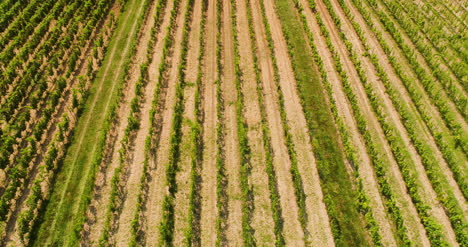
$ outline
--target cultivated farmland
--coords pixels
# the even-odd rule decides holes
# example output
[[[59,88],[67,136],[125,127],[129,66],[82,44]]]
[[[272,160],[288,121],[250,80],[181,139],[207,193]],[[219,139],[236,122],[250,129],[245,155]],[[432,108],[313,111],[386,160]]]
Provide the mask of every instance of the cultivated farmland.
[[[468,246],[468,1],[462,0],[0,0],[0,246]]]

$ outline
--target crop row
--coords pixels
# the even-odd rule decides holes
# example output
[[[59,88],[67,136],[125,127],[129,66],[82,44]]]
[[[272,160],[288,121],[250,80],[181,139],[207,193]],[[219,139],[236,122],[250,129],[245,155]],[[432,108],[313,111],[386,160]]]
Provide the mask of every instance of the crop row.
[[[38,169],[39,173],[31,184],[31,192],[25,201],[27,207],[19,215],[17,219],[18,230],[21,240],[26,245],[30,240],[33,229],[38,222],[38,216],[43,211],[44,203],[49,198],[51,188],[49,188],[53,181],[54,176],[62,161],[67,149],[74,126],[74,122],[70,121],[68,116],[64,114],[61,121],[57,124],[58,128],[58,132],[48,146],[47,150],[48,150],[43,159],[43,162]],[[75,116],[79,116],[81,110],[86,102],[87,94],[89,87],[89,82],[87,87],[82,89],[81,94],[81,99],[76,101],[76,103],[71,105]],[[86,81],[90,82],[94,77],[96,75],[97,69],[88,70]],[[102,60],[102,56],[98,58],[98,60]],[[100,47],[97,43],[95,47]],[[92,60],[88,62],[92,64]]]
[[[52,6],[60,6],[60,3],[64,2],[44,1],[32,1],[25,9],[21,14],[19,18],[15,19],[15,21],[9,25],[7,30],[3,33],[3,37],[0,41],[0,50],[2,51],[11,41],[21,43],[25,41],[30,33],[34,30],[35,27],[48,12],[47,11],[52,9]],[[25,27],[24,29],[19,27]]]
[[[285,240],[283,234],[283,219],[277,182],[277,178],[272,156],[273,152],[271,144],[271,135],[266,118],[263,87],[260,72],[258,57],[258,47],[256,39],[256,35],[254,28],[251,5],[251,0],[246,0],[247,17],[248,21],[250,38],[252,50],[253,63],[255,74],[255,78],[257,86],[257,94],[259,101],[261,118],[262,128],[262,133],[266,159],[266,172],[268,176],[268,183],[270,194],[270,198],[273,217],[274,225],[274,231],[276,239],[275,242],[275,246],[285,246]]]
[[[462,54],[456,51],[452,44],[453,43],[461,42],[461,36],[453,35],[449,41],[447,35],[443,32],[443,27],[431,21],[431,19],[422,9],[411,2],[398,1],[389,3],[393,5],[394,10],[399,9],[405,12],[409,19],[411,19],[417,29],[424,33],[432,45],[441,56],[432,57],[432,59],[440,59],[445,63],[460,82],[466,77],[467,73],[468,65],[463,62]],[[401,7],[397,7],[398,3]]]
[[[216,205],[218,214],[216,220],[216,246],[222,246],[226,244],[226,237],[224,233],[227,224],[226,224],[228,213],[227,179],[225,165],[225,157],[224,153],[225,143],[224,139],[225,119],[224,115],[225,111],[224,101],[221,88],[222,81],[221,76],[223,74],[222,55],[222,48],[223,50],[221,35],[222,29],[221,16],[223,13],[223,5],[222,1],[216,1],[216,75],[215,83],[216,85],[216,112],[217,116],[216,129],[216,166],[217,170],[216,183]]]
[[[172,244],[175,219],[174,205],[175,195],[177,191],[177,187],[176,174],[178,170],[177,164],[180,158],[180,143],[182,136],[181,126],[182,126],[184,107],[184,90],[186,82],[185,75],[186,77],[185,71],[187,63],[187,57],[189,40],[190,26],[192,19],[194,0],[189,0],[186,6],[183,29],[183,34],[181,44],[180,63],[177,69],[178,69],[176,91],[176,102],[174,108],[173,120],[172,123],[170,137],[169,161],[166,166],[166,184],[168,188],[168,194],[165,194],[163,201],[161,222],[159,227],[160,241],[161,245],[165,245],[169,246]]]
[[[456,35],[461,33],[466,32],[466,26],[465,22],[466,16],[463,19],[463,14],[466,14],[466,6],[461,2],[456,1],[452,1],[452,7],[450,8],[446,5],[444,1],[439,1],[429,0],[423,2],[424,4],[422,9],[426,11],[429,9],[433,12],[435,16],[433,18],[445,23],[444,28],[449,32]],[[462,16],[461,18],[454,13],[454,11],[460,11]]]
[[[23,10],[23,9],[29,5],[29,2],[24,0],[23,1],[9,0],[7,1],[2,1],[0,4],[0,13],[4,13],[0,18],[0,32],[3,32],[7,27],[13,20],[13,19],[19,15],[17,14]]]
[[[391,148],[398,163],[399,164],[409,165],[412,161],[407,150],[403,149],[399,149],[403,142],[400,136],[397,135],[396,129],[385,120],[384,114],[381,107],[376,109],[377,98],[374,96],[370,97],[372,106],[383,129]],[[362,125],[360,120],[362,115],[357,112],[358,103],[356,94],[353,92],[353,88],[348,80],[348,76],[337,53],[335,53],[334,57],[337,70],[341,77],[345,93],[346,93],[349,101],[350,101],[358,121],[358,125]],[[354,55],[356,59],[352,59],[356,70],[360,78],[361,82],[365,85],[367,80],[367,77],[361,67],[360,63],[357,59],[357,56]],[[407,173],[404,171],[410,171],[405,167],[403,174],[405,181],[415,181],[414,174]],[[317,16],[317,21],[321,27],[322,33],[325,33],[326,28],[322,20],[318,14]],[[364,88],[369,95],[373,95],[372,88],[369,86]],[[328,35],[327,40],[327,46],[332,47],[331,40]],[[414,183],[410,186],[406,185],[410,188],[414,188],[409,191],[417,191]],[[353,52],[349,42],[348,45],[348,52]],[[426,205],[420,205],[422,210],[424,206],[429,207]],[[340,37],[345,40],[344,34]],[[413,203],[415,201],[423,201],[413,199]]]
[[[50,54],[56,58],[60,57],[61,61],[61,65],[55,64],[44,64],[42,65],[46,71],[39,73],[35,76],[41,84],[30,99],[33,108],[21,112],[18,119],[16,119],[5,128],[6,130],[2,137],[5,141],[5,145],[1,147],[0,163],[6,166],[7,174],[9,174],[8,170],[12,167],[16,160],[22,159],[21,154],[14,150],[28,145],[33,139],[39,142],[44,132],[50,124],[53,115],[57,110],[56,106],[64,96],[64,91],[68,91],[68,87],[73,86],[67,82],[67,78],[72,74],[68,72],[65,78],[57,76],[63,73],[73,57],[78,58],[83,49],[77,48],[80,46],[85,46],[85,44],[79,45],[76,43],[81,43],[81,40],[86,40],[92,34],[84,30],[94,29],[98,21],[105,13],[102,8],[109,5],[102,5],[102,7],[95,10],[80,21],[85,21],[86,25],[73,39],[69,44],[60,46],[52,52]],[[53,42],[61,42],[68,37],[69,33],[63,32],[58,28],[53,30],[55,34]],[[76,26],[81,17],[77,17],[72,19],[68,18],[69,22]],[[34,117],[30,116],[34,111],[36,112]],[[29,77],[24,80],[29,82]],[[10,133],[16,133],[13,135],[7,135]],[[10,158],[11,162],[7,167],[9,160]],[[77,66],[75,61],[73,67]],[[60,40],[55,40],[60,36]],[[67,69],[71,71],[71,66]],[[44,98],[39,101],[39,97]],[[10,156],[13,152],[14,156]],[[49,84],[47,80],[51,81]]]
[[[455,214],[457,220],[460,216],[460,208],[458,208],[456,201],[453,197],[453,192],[448,189],[444,189],[443,183],[447,181],[441,179],[441,173],[432,152],[424,141],[419,139],[420,136],[408,120],[403,122],[413,143],[418,152],[427,171],[427,174],[436,192],[441,198],[445,198],[445,205],[449,212]],[[382,112],[383,106],[375,95],[374,90],[370,84],[363,83],[373,108],[377,115],[386,134],[394,132],[393,140],[387,136],[392,149],[398,142],[402,142],[402,140],[398,141],[398,135],[396,135],[396,129],[385,121],[385,113]],[[413,201],[418,201],[418,203],[415,203],[420,215],[429,235],[429,238],[433,243],[444,244],[444,239],[443,241],[441,230],[437,229],[435,221],[431,224],[427,224],[429,216],[424,211],[424,207],[419,205],[419,199],[418,200],[414,200],[415,196],[413,194]],[[365,82],[367,79],[360,65],[361,63],[353,49],[351,43],[347,42],[344,33],[341,37],[346,45],[349,55],[355,65],[362,82]],[[331,6],[327,0],[329,12],[333,15],[336,25],[340,25],[339,20],[334,13]],[[398,161],[401,164],[410,163],[409,158]],[[409,116],[407,112],[405,116]],[[382,78],[381,74],[378,75]],[[396,148],[394,152],[395,155]]]
[[[240,66],[239,44],[237,26],[237,4],[235,0],[231,0],[230,4],[231,8],[231,28],[233,37],[232,37],[234,45],[234,66],[236,91],[237,95],[236,106],[236,113],[237,133],[239,140],[240,166],[240,183],[242,195],[242,235],[244,246],[255,246],[255,240],[253,236],[253,230],[250,223],[251,221],[253,210],[253,193],[252,189],[249,185],[249,179],[252,167],[250,159],[250,155],[251,151],[248,143],[247,130],[248,127],[243,116],[244,102],[244,96],[242,92],[242,85],[243,81],[242,72]]]
[[[28,124],[29,122],[40,119],[41,111],[45,107],[44,103],[51,97],[55,102],[59,98],[60,94],[52,93],[54,88],[63,87],[57,77],[53,75],[53,70],[61,71],[58,63],[52,63],[46,64],[41,62],[43,58],[55,57],[56,60],[66,64],[70,56],[65,54],[77,53],[81,51],[76,47],[69,44],[67,46],[63,45],[54,47],[44,47],[40,49],[36,55],[32,65],[27,68],[25,75],[19,82],[11,82],[13,79],[4,78],[11,84],[17,86],[12,94],[7,98],[5,103],[1,108],[2,115],[8,123],[2,131],[2,141],[7,144],[1,148],[0,155],[0,167],[5,168],[8,164],[9,155],[13,153],[15,144],[19,141],[15,138],[25,139],[23,136],[29,134],[29,131],[33,131],[36,139],[39,139],[44,126],[48,121],[38,121],[36,126],[31,126],[30,130],[23,134],[24,131],[28,125],[33,125],[33,123]],[[56,43],[60,43],[71,34],[64,32],[59,28],[55,28],[49,41]],[[21,109],[18,105],[26,100],[26,94],[32,94],[28,100],[32,109]],[[69,22],[77,26],[77,20],[69,16],[63,18],[61,23],[65,24]],[[37,117],[31,119],[31,114],[33,109],[38,109]],[[37,91],[29,92],[29,90],[35,85]],[[47,119],[47,114],[52,112],[42,111]],[[17,116],[11,116],[16,108]],[[69,7],[77,8],[76,4]],[[51,83],[46,82],[50,79]],[[42,100],[39,100],[41,96]]]
[[[190,132],[191,132],[190,140],[192,144],[192,147],[190,151],[191,165],[190,178],[189,201],[188,215],[187,219],[188,227],[185,233],[186,242],[187,246],[196,245],[200,243],[200,218],[201,198],[199,193],[201,184],[200,167],[203,157],[203,136],[202,132],[203,114],[200,110],[202,103],[202,99],[201,92],[203,87],[202,83],[203,73],[203,63],[202,63],[205,52],[204,45],[205,47],[205,30],[207,14],[208,2],[204,0],[202,2],[202,16],[200,22],[200,30],[199,43],[200,47],[197,59],[198,63],[196,80],[195,97],[194,115],[196,119],[192,124]]]
[[[438,109],[447,126],[452,130],[454,134],[459,140],[459,142],[463,144],[466,134],[456,116],[456,114],[450,106],[445,96],[444,98],[443,90],[437,82],[429,75],[416,58],[416,57],[412,55],[415,51],[406,43],[401,34],[393,22],[382,10],[378,9],[378,6],[375,0],[369,0],[368,3],[375,9],[374,13],[380,18],[381,22],[385,29],[393,38],[393,39],[398,45],[406,59],[424,88],[427,94],[433,103]]]
[[[151,144],[151,136],[152,132],[150,127],[148,134],[145,139],[143,170],[142,174],[140,178],[140,184],[138,188],[137,203],[133,218],[131,222],[131,236],[129,242],[129,246],[136,247],[139,240],[140,220],[142,210],[143,206],[146,201],[146,191],[148,179],[149,164],[150,160]],[[137,81],[143,81],[143,80],[147,83],[149,76],[147,65],[148,67],[153,57],[154,49],[155,44],[157,40],[157,35],[160,31],[165,11],[164,11],[167,5],[167,0],[161,0],[156,3],[156,11],[154,17],[154,24],[150,32],[150,40],[148,45],[146,61],[141,69],[141,73],[140,77]],[[153,122],[151,122],[149,126],[154,126]],[[158,86],[160,85],[158,82]]]

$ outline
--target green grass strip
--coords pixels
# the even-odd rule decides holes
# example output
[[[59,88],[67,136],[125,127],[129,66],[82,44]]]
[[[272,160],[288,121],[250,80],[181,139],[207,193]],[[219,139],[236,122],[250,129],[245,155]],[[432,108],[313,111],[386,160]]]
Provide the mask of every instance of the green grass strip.
[[[288,0],[275,0],[277,13],[282,23],[282,28],[287,44],[301,101],[309,129],[322,187],[325,197],[324,199],[330,219],[334,238],[337,245],[358,246],[369,246],[366,236],[365,225],[359,214],[357,196],[353,180],[347,171],[344,162],[343,152],[340,148],[338,131],[336,127],[329,107],[324,107],[324,103],[327,102],[323,86],[320,81],[310,48],[304,40],[304,31],[298,16],[293,11],[293,3]]]

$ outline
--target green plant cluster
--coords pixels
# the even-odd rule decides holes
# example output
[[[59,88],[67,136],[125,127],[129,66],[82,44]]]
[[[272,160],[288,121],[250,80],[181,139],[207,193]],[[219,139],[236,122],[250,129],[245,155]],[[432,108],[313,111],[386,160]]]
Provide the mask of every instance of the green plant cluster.
[[[60,98],[64,96],[64,92],[68,84],[72,79],[69,74],[66,78],[57,76],[53,81],[54,88],[50,89],[50,98],[46,99],[41,113],[37,113],[39,117],[35,117],[39,120],[32,130],[31,136],[21,137],[22,142],[25,147],[21,149],[14,163],[9,166],[5,170],[8,175],[6,188],[0,199],[0,221],[6,222],[11,216],[15,198],[19,198],[18,190],[24,190],[28,185],[28,181],[33,180],[29,176],[33,168],[30,163],[33,161],[39,147],[39,143],[42,138],[44,132],[55,113]],[[13,145],[17,142],[16,138],[10,137],[2,148],[1,154],[8,158],[9,153],[13,152]],[[32,118],[27,110],[18,118],[19,122],[14,124],[20,124],[22,127],[16,126],[20,129],[26,129],[26,123]],[[97,16],[87,16],[86,20],[94,18],[102,18],[106,12],[107,5],[103,5],[101,11]],[[70,23],[76,22],[78,19],[68,19]],[[59,128],[63,140],[63,136],[64,128]],[[66,47],[57,47],[57,50],[66,49]],[[77,33],[77,38],[85,34]],[[69,34],[67,33],[62,36],[65,37]],[[22,130],[17,133],[21,135]],[[4,161],[8,162],[8,159]],[[45,79],[43,79],[45,84]]]
[[[392,53],[392,51],[388,44],[384,39],[380,31],[375,28],[374,24],[369,26],[375,34],[381,46],[388,57],[390,63],[393,67],[395,72],[406,88],[408,93],[426,125],[434,137],[434,139],[442,154],[452,170],[455,179],[459,185],[465,197],[468,192],[466,184],[466,177],[465,173],[461,167],[463,156],[456,148],[456,144],[452,139],[451,135],[440,129],[435,119],[430,116],[430,111],[422,101],[422,97],[423,92],[413,85],[413,81],[403,70],[402,66],[398,64],[395,57]],[[401,116],[410,130],[417,126],[414,122],[413,116],[406,109],[399,109],[405,107],[402,100],[395,100],[398,94],[397,90],[393,88],[393,83],[389,82],[388,77],[381,65],[378,62],[378,58],[375,54],[371,54],[369,46],[364,42],[366,41],[361,28],[358,23],[352,20],[352,24],[356,32],[363,43],[367,53],[386,87],[388,92]],[[349,8],[340,0],[340,3],[346,15],[350,16]],[[369,15],[365,9],[360,9],[364,17]]]
[[[466,243],[466,235],[465,233],[467,225],[464,219],[464,213],[454,197],[453,190],[447,184],[446,179],[442,180],[443,176],[439,166],[431,156],[432,152],[427,149],[424,142],[416,140],[414,139],[419,136],[416,131],[409,125],[407,129],[412,140],[421,157],[426,170],[427,175],[439,199],[442,203],[453,227],[456,235],[458,243]],[[359,9],[364,8],[360,1],[354,0],[355,4]],[[430,238],[434,234],[440,231],[430,229],[428,232]],[[426,222],[423,217],[421,220],[425,226],[432,226],[435,224],[424,224]],[[416,205],[418,211],[428,211],[420,208]],[[369,18],[364,18],[369,26]],[[383,71],[378,71],[382,74]],[[444,149],[441,150],[446,152]]]
[[[443,56],[437,56],[442,54],[438,53],[438,49],[433,48],[432,44],[420,29],[413,21],[410,16],[404,14],[399,5],[393,2],[381,1],[382,3],[390,13],[394,20],[399,23],[400,27],[396,28],[408,36],[414,45],[417,51],[422,54],[422,56],[429,66],[431,74],[437,79],[445,90],[447,94],[453,102],[460,113],[466,120],[468,116],[468,99],[464,95],[463,89],[458,88],[455,83],[459,84],[452,80],[449,72],[441,66],[445,65],[450,69],[450,64],[446,64],[439,60],[446,58],[447,54]],[[468,73],[468,69],[465,64],[461,63],[458,67],[457,73],[454,73],[455,78],[462,82],[464,77]]]

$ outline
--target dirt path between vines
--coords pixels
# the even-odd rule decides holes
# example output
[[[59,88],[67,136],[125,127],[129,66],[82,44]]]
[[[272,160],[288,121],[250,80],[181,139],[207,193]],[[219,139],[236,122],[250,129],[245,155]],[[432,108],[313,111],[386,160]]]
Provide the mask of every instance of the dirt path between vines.
[[[240,186],[240,162],[239,141],[237,123],[237,102],[237,91],[235,81],[233,39],[231,13],[231,1],[223,1],[222,24],[222,32],[221,36],[222,40],[223,73],[221,77],[222,83],[221,89],[224,102],[224,131],[225,147],[224,145],[226,174],[228,181],[227,185],[228,205],[228,214],[226,236],[229,245],[238,246],[242,246],[242,194]]]
[[[150,246],[154,246],[160,244],[160,236],[159,231],[160,221],[162,217],[162,204],[164,196],[169,193],[166,182],[166,165],[169,161],[170,138],[175,104],[176,100],[176,84],[179,83],[178,78],[178,69],[180,62],[181,44],[183,32],[183,26],[185,19],[185,13],[187,2],[188,1],[184,0],[180,2],[179,11],[174,28],[173,45],[171,55],[168,62],[169,68],[163,82],[157,83],[163,83],[167,90],[164,108],[160,114],[162,117],[162,125],[161,134],[156,152],[156,167],[150,170],[150,179],[148,193],[147,195],[146,210],[143,215],[145,220],[144,225],[145,238],[145,243]],[[139,177],[135,177],[135,182],[138,183]],[[155,52],[160,53],[161,50],[155,49]]]
[[[286,142],[280,114],[278,94],[274,79],[273,65],[271,60],[260,8],[258,1],[251,1],[251,6],[255,32],[257,41],[257,54],[263,85],[264,105],[268,121],[268,126],[271,134],[271,143],[274,155],[274,164],[276,171],[278,188],[284,223],[283,230],[285,239],[287,244],[296,246],[300,246],[304,245],[304,235],[298,218],[299,210],[296,201],[292,178],[290,171],[291,163],[286,145]]]
[[[245,0],[237,2],[237,25],[239,44],[240,66],[242,73],[242,92],[244,96],[244,118],[248,127],[247,134],[249,145],[251,152],[251,163],[252,167],[251,174],[251,185],[253,188],[254,200],[253,198],[254,210],[252,214],[251,226],[255,230],[254,235],[257,243],[271,244],[275,244],[274,224],[271,206],[270,194],[268,182],[268,176],[265,165],[266,161],[263,138],[261,113],[257,91],[257,84],[253,65],[252,46],[249,34]]]
[[[201,174],[202,186],[200,194],[202,198],[201,205],[201,246],[214,246],[216,241],[216,219],[219,214],[216,207],[217,196],[216,193],[216,179],[217,173],[216,162],[217,146],[216,141],[218,137],[216,134],[217,116],[216,83],[217,78],[216,57],[216,34],[217,30],[216,25],[216,1],[210,0],[208,4],[206,27],[206,38],[205,55],[203,72],[203,76],[204,92],[203,90],[204,103],[202,111],[204,115],[203,132],[203,161]]]
[[[191,130],[192,124],[196,121],[195,114],[195,97],[196,83],[198,68],[198,56],[200,48],[200,21],[202,17],[202,7],[201,0],[195,0],[194,4],[194,8],[189,39],[189,48],[187,56],[186,81],[186,85],[184,89],[184,120],[182,124],[182,138],[180,147],[181,157],[178,167],[178,171],[176,175],[177,187],[177,191],[175,195],[174,209],[175,213],[174,234],[173,246],[183,246],[185,243],[185,234],[190,226],[188,223],[189,199],[191,171],[192,151],[196,147],[196,143],[192,143],[192,135]]]

